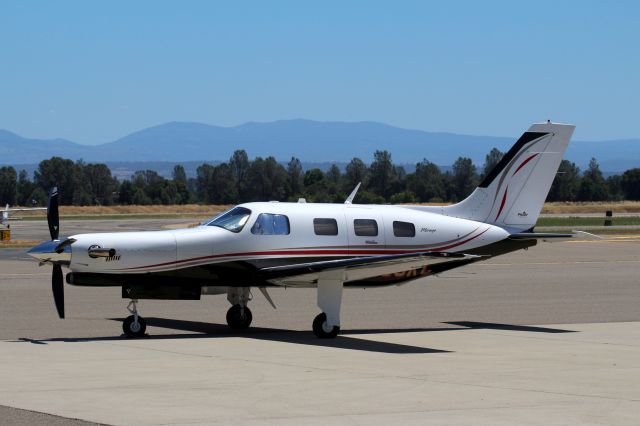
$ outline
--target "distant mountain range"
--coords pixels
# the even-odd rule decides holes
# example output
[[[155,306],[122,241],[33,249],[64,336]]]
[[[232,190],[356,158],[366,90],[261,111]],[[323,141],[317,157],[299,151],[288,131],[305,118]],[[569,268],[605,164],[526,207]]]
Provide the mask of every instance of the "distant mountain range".
[[[356,156],[370,163],[375,150],[387,150],[392,153],[393,162],[401,164],[413,164],[425,158],[439,165],[451,165],[459,155],[469,157],[480,167],[487,153],[494,147],[507,151],[517,138],[477,136],[409,130],[375,122],[325,122],[297,119],[262,123],[247,123],[232,127],[221,127],[198,123],[172,122],[141,130],[112,142],[99,145],[85,145],[62,139],[41,140],[24,138],[6,130],[0,130],[0,164],[13,165],[35,164],[54,155],[75,160],[82,159],[87,162],[125,163],[162,162],[174,163],[191,161],[202,162],[226,161],[237,148],[246,150],[250,158],[272,156],[281,161],[288,161],[293,155],[305,163],[346,162]],[[584,168],[592,156],[597,158],[604,172],[620,172],[640,165],[640,139],[603,141],[572,141],[565,157]]]

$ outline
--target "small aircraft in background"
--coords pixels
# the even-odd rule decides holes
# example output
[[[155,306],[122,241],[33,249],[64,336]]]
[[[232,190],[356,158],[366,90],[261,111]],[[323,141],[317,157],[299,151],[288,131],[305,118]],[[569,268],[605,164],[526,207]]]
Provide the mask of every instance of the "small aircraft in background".
[[[0,225],[4,225],[8,228],[10,228],[9,220],[20,220],[17,218],[10,218],[9,215],[11,212],[28,211],[42,211],[48,209],[44,207],[24,208],[10,208],[9,204],[6,204],[5,208],[2,212],[2,215],[0,217]]]
[[[64,318],[63,265],[72,271],[66,275],[66,283],[77,286],[116,286],[122,288],[122,297],[131,300],[127,308],[131,314],[123,323],[124,334],[133,337],[143,336],[146,328],[144,319],[138,314],[137,303],[139,299],[199,300],[203,294],[226,294],[231,305],[226,318],[230,327],[241,330],[250,326],[253,317],[248,307],[252,288],[258,288],[275,308],[267,289],[275,287],[317,288],[317,304],[321,311],[311,325],[318,338],[333,338],[339,333],[343,288],[371,288],[402,284],[506,253],[536,245],[538,240],[563,240],[577,235],[533,233],[533,229],[574,129],[572,125],[548,123],[532,124],[468,198],[451,206],[373,205],[352,204],[357,187],[344,204],[255,202],[238,205],[195,228],[165,231],[94,233],[59,238],[58,193],[56,188],[51,189],[47,216],[51,238],[27,252],[42,264],[53,264],[52,285],[55,304],[60,318]]]

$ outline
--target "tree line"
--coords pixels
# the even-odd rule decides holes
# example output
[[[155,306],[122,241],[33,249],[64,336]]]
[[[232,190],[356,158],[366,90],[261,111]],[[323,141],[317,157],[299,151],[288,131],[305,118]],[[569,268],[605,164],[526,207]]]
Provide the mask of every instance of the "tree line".
[[[18,172],[11,166],[0,167],[0,202],[15,205],[45,205],[49,188],[57,185],[60,189],[60,203],[66,205],[132,205],[201,203],[206,204],[234,204],[252,201],[296,201],[301,197],[310,202],[342,202],[358,183],[363,183],[354,202],[364,203],[456,202],[465,198],[505,154],[494,147],[486,156],[484,164],[479,169],[470,158],[459,157],[449,171],[443,171],[435,164],[425,159],[417,163],[414,172],[408,174],[403,167],[393,163],[391,154],[387,151],[375,151],[372,162],[367,165],[361,158],[353,158],[342,171],[335,163],[326,172],[317,168],[304,170],[299,159],[293,157],[287,164],[281,164],[272,157],[250,159],[244,150],[236,150],[228,161],[215,165],[205,163],[198,167],[196,177],[188,178],[182,165],[175,165],[170,180],[151,170],[136,171],[130,179],[117,180],[106,165],[88,163],[55,157],[41,161],[31,178],[25,170]],[[584,172],[573,162],[563,159],[546,201],[603,201],[640,200],[640,168],[629,169],[620,175],[604,177],[594,157]]]

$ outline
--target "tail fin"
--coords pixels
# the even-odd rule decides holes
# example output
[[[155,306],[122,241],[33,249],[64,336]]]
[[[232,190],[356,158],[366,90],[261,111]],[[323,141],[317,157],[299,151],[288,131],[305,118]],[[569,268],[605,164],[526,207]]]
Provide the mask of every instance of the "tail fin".
[[[531,229],[536,222],[574,130],[576,126],[548,122],[533,125],[518,140],[468,198],[454,205],[444,207],[442,213],[451,216],[469,219],[493,224],[516,231]]]

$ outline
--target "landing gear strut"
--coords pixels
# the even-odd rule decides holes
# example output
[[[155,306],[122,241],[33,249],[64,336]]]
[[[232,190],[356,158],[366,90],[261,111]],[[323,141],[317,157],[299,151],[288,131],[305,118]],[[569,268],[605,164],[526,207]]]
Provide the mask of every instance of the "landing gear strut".
[[[229,327],[236,330],[245,329],[249,327],[252,321],[252,314],[250,310],[247,306],[247,303],[251,300],[250,287],[232,287],[228,289],[227,299],[232,305],[227,312],[226,319]]]
[[[137,307],[138,299],[132,299],[126,309],[132,314],[125,319],[123,323],[123,330],[125,334],[129,337],[142,337],[145,335],[146,327],[146,323],[144,319],[138,315]]]
[[[318,281],[318,287],[317,302],[318,306],[323,312],[316,316],[312,325],[314,334],[319,338],[335,338],[338,334],[340,330],[340,313],[344,280],[345,280],[345,272],[342,270],[321,272]]]

